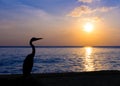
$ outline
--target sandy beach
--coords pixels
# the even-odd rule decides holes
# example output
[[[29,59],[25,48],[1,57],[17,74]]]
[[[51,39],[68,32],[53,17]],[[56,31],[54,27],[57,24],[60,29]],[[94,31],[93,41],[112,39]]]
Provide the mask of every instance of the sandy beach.
[[[120,86],[120,71],[96,71],[94,72],[80,72],[72,73],[74,72],[70,73],[55,73],[39,74],[33,74],[29,77],[25,78],[23,78],[21,74],[4,75],[0,75],[0,82],[1,86],[9,86],[7,85],[14,86]]]

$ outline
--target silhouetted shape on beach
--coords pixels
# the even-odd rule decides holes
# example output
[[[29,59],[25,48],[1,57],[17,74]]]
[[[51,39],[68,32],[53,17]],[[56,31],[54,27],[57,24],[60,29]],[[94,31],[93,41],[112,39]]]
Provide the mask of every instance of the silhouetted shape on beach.
[[[31,73],[32,68],[33,66],[33,62],[35,54],[35,48],[33,44],[31,43],[33,42],[41,39],[43,38],[33,38],[35,37],[31,38],[30,43],[29,41],[31,48],[32,46],[32,53],[27,56],[24,61],[23,66],[23,76],[26,77],[30,75]]]

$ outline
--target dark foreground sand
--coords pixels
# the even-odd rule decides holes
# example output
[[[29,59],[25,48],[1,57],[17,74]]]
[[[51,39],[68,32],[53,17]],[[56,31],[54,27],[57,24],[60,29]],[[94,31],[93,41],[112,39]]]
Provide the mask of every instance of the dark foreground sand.
[[[0,86],[120,86],[120,71],[97,71],[95,72],[87,72],[71,73],[58,73],[42,74],[32,74],[31,77],[23,78],[22,75],[18,74],[14,75],[0,75]]]

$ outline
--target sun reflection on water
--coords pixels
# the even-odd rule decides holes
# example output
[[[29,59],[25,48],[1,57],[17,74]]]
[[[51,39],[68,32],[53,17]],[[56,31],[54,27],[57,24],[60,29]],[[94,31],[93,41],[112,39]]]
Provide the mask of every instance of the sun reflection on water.
[[[85,71],[94,71],[95,70],[94,65],[94,58],[92,56],[93,48],[91,47],[85,47]]]

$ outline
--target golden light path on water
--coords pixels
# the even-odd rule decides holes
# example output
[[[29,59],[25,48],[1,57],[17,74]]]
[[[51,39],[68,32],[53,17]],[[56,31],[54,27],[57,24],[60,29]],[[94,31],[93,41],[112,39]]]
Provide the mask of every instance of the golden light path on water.
[[[85,47],[85,71],[94,71],[95,70],[94,66],[95,68],[94,62],[94,58],[92,56],[93,48],[91,47]]]

